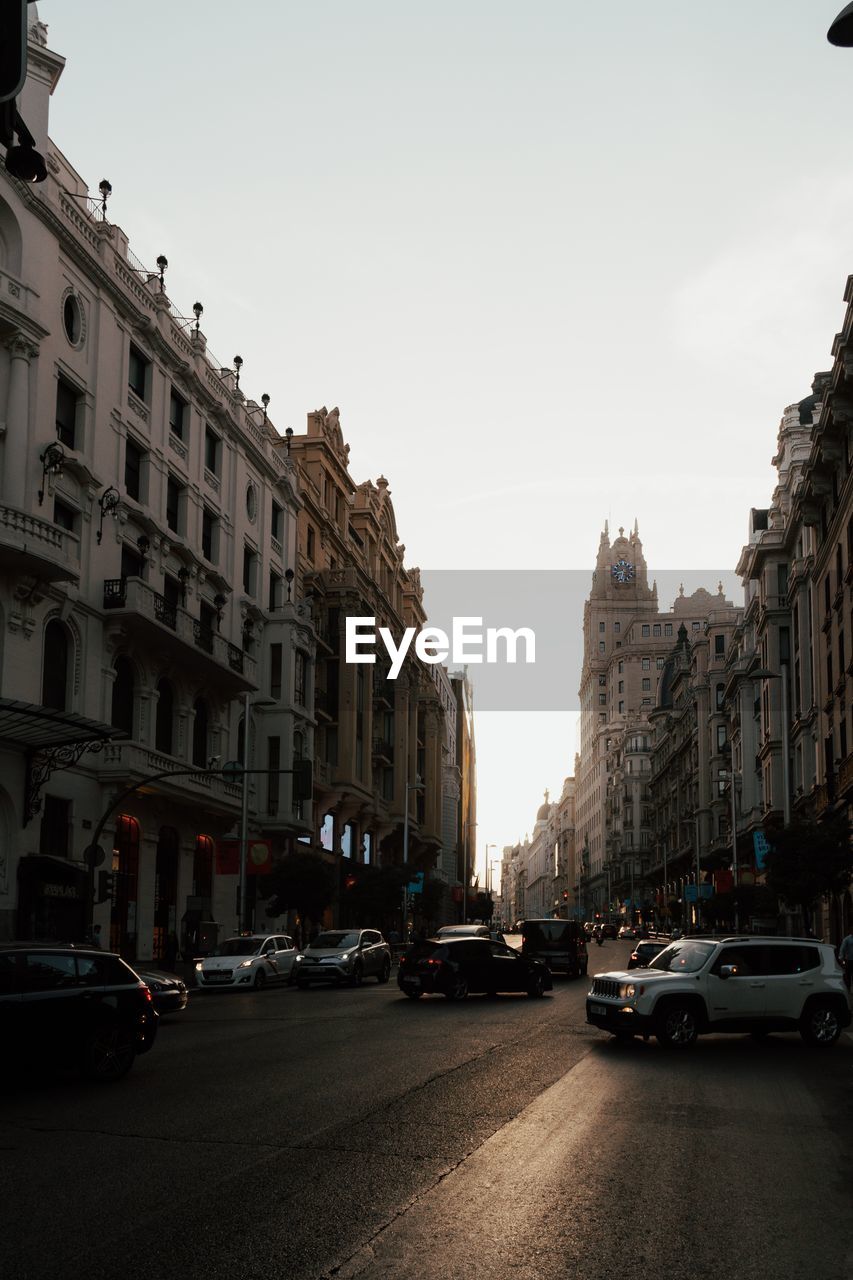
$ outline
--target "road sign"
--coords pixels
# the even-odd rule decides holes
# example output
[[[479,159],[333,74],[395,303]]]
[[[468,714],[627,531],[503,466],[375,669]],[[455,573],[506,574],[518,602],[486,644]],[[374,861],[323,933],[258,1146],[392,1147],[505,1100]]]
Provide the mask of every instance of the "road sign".
[[[765,835],[762,830],[756,830],[753,834],[753,839],[755,862],[756,870],[761,871],[765,868],[766,856],[770,847]]]
[[[407,886],[408,893],[413,894],[418,894],[423,892],[424,878],[424,872],[418,872]]]
[[[91,868],[99,867],[103,864],[105,857],[105,853],[103,848],[99,845],[88,845],[84,852],[84,858],[87,864]]]

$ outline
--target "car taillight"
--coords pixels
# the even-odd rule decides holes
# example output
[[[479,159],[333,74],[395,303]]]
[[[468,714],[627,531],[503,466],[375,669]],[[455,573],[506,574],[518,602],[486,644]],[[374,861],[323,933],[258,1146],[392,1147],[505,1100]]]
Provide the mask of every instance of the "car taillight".
[[[139,988],[147,1002],[152,1003],[153,999],[151,992],[147,985],[144,983],[140,982]]]
[[[399,968],[404,966],[408,963],[405,956],[401,956],[399,960]]]
[[[429,958],[426,962],[427,966],[432,967],[441,967],[442,961],[440,960]]]

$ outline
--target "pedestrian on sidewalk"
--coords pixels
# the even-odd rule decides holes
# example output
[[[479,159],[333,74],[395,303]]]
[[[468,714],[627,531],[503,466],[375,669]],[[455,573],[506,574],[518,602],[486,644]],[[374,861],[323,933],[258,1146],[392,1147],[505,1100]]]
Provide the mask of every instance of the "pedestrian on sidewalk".
[[[851,990],[851,979],[853,979],[853,929],[851,929],[840,943],[837,954],[844,971],[844,980],[848,990]]]

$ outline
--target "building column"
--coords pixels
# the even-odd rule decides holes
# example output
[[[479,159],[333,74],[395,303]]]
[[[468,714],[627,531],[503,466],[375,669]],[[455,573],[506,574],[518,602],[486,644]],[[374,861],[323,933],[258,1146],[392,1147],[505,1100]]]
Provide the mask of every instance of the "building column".
[[[30,362],[38,353],[37,348],[21,334],[16,334],[7,343],[10,353],[10,370],[6,409],[2,491],[4,500],[8,505],[22,508],[26,506],[28,490],[28,474],[33,460],[28,457],[30,440],[29,425],[29,388]]]

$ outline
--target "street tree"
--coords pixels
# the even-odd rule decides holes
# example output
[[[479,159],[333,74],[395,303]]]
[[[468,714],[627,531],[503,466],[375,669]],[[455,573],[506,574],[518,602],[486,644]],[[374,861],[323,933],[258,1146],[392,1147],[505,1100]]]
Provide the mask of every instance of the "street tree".
[[[767,836],[770,848],[766,856],[766,876],[769,887],[792,909],[801,909],[806,926],[810,925],[813,910],[821,897],[844,891],[853,876],[853,849],[851,845],[849,824],[845,813],[830,815],[820,822],[797,818],[787,826],[776,824],[768,827]]]
[[[332,900],[334,891],[334,878],[332,870],[322,857],[307,851],[297,850],[288,854],[277,863],[266,879],[265,889],[268,895],[266,906],[267,914],[275,917],[293,908],[304,919],[319,921]]]

